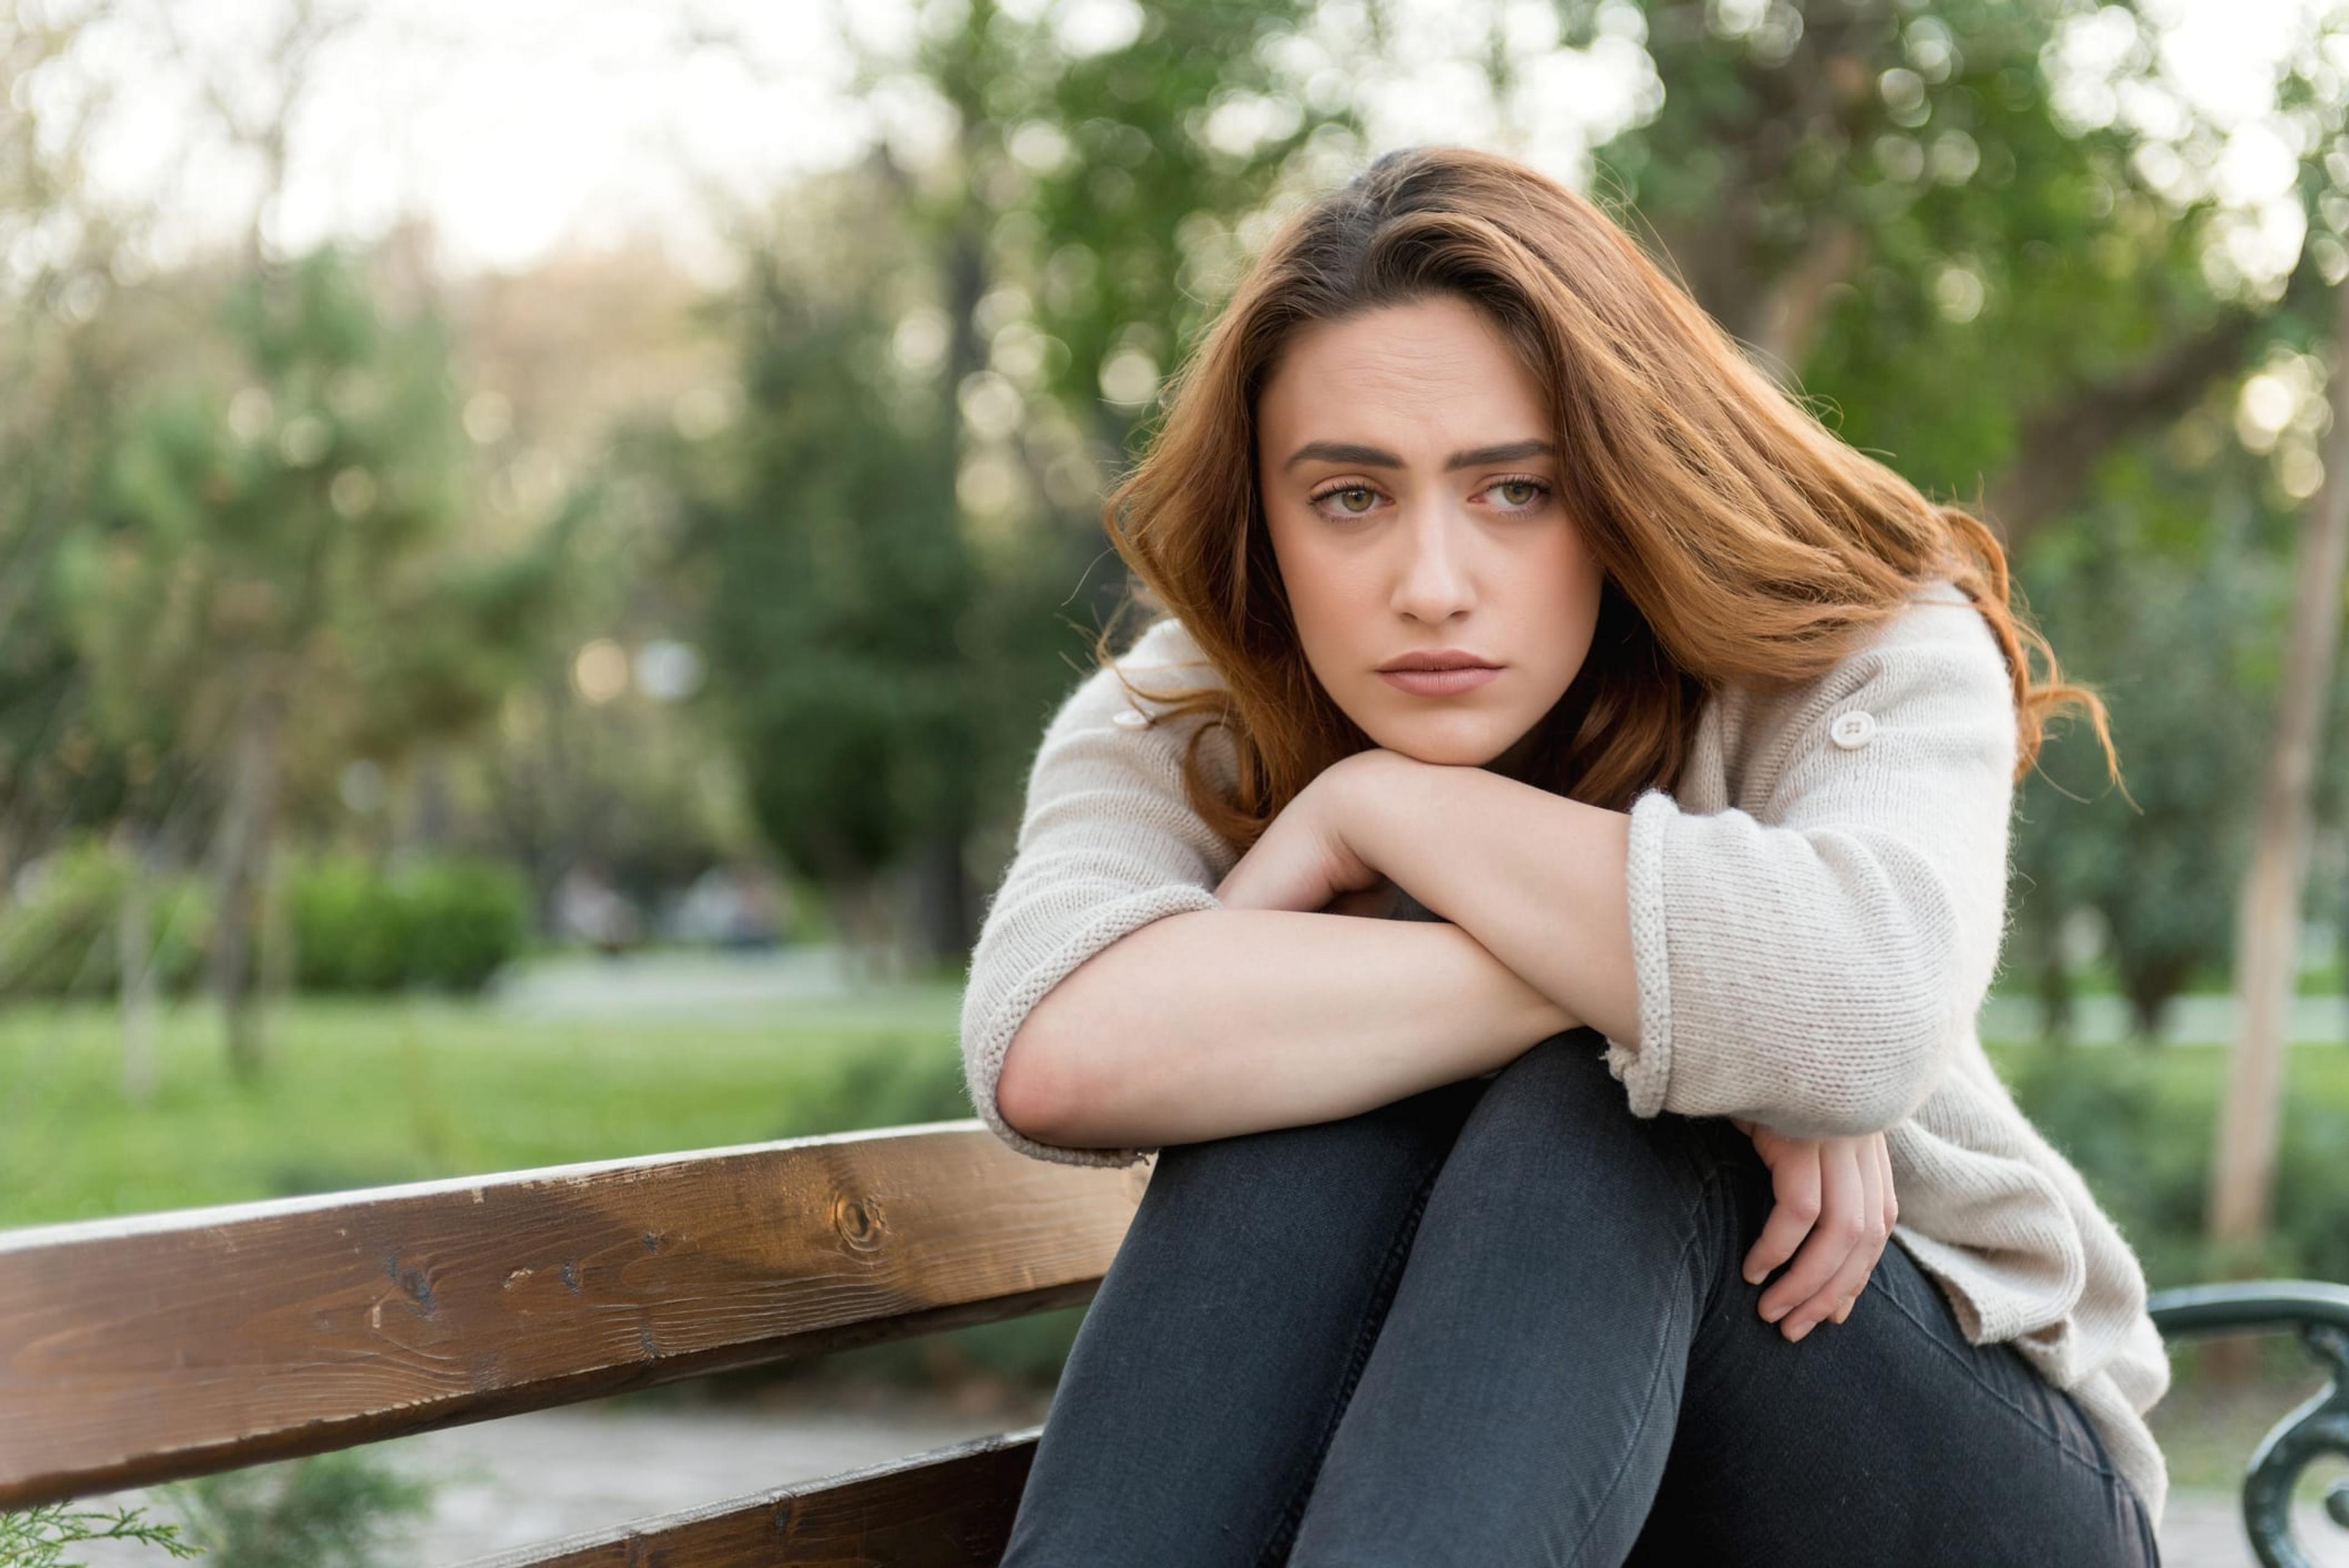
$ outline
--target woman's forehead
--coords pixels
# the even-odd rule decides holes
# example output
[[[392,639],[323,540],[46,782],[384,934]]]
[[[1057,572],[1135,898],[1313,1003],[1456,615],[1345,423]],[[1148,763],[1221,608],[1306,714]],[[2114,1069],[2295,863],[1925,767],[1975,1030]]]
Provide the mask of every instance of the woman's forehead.
[[[1485,443],[1512,432],[1530,436],[1545,428],[1543,392],[1503,335],[1474,307],[1448,297],[1392,307],[1302,329],[1284,350],[1264,388],[1257,413],[1270,460],[1286,466],[1297,444],[1309,440],[1369,441],[1393,452],[1405,441],[1414,449],[1414,464],[1432,454],[1439,464],[1468,438]]]

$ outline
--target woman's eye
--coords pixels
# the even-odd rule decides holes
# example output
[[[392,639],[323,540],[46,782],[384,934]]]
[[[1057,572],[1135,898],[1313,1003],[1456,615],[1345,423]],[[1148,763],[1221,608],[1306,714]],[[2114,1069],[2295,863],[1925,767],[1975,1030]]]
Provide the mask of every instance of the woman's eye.
[[[1375,500],[1375,493],[1365,487],[1342,488],[1323,493],[1318,500],[1337,502],[1340,511],[1351,515],[1360,515],[1371,509]],[[1350,503],[1343,499],[1349,497],[1359,498],[1359,505]]]
[[[1505,480],[1494,485],[1491,489],[1504,493],[1504,498],[1511,506],[1518,508],[1529,507],[1545,492],[1546,487],[1535,480]],[[1524,492],[1516,495],[1509,492]]]

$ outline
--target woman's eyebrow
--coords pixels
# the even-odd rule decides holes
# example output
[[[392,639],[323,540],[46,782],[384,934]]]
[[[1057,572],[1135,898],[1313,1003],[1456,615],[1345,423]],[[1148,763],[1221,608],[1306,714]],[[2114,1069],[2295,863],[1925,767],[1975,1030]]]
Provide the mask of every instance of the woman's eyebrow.
[[[1306,460],[1316,459],[1387,468],[1402,468],[1402,459],[1381,449],[1360,444],[1331,441],[1311,441],[1299,448],[1284,463],[1284,470]],[[1535,438],[1463,450],[1454,453],[1444,463],[1445,471],[1520,460],[1554,454],[1553,445],[1546,439]]]

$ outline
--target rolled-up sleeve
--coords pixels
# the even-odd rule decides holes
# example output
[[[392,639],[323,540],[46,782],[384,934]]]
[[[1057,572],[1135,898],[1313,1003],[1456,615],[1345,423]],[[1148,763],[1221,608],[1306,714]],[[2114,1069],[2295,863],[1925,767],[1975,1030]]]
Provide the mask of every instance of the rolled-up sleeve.
[[[1630,808],[1627,890],[1638,997],[1639,1043],[1608,1041],[1608,1060],[1637,1114],[1735,1115],[1799,1137],[1850,1136],[1891,1127],[1924,1100],[1972,1020],[1993,976],[2003,935],[2017,727],[2006,665],[1987,624],[1969,604],[1928,603],[1910,610],[1787,706],[1780,735],[1748,754],[1784,762],[1754,809],[1691,813],[1662,789],[1641,794]]]
[[[1220,907],[1213,891],[1238,857],[1191,807],[1181,778],[1185,738],[1196,718],[1143,727],[1118,722],[1117,715],[1139,711],[1109,670],[1097,670],[1067,699],[1050,723],[1031,766],[1013,860],[988,905],[969,965],[961,1006],[960,1039],[967,1086],[977,1114],[1004,1142],[1032,1158],[1079,1165],[1127,1166],[1152,1151],[1136,1148],[1079,1148],[1040,1142],[1009,1127],[1000,1115],[996,1092],[1008,1047],[1030,1010],[1067,975],[1132,931],[1171,913]],[[1145,693],[1184,684],[1147,673],[1172,651],[1189,645],[1178,623],[1161,621],[1118,663]]]

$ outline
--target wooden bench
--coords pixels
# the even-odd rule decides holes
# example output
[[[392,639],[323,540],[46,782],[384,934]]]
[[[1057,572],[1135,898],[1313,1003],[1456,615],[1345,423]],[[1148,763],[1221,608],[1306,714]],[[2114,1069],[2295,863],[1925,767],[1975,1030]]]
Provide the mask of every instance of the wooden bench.
[[[678,1379],[1089,1301],[1130,1222],[1148,1171],[1057,1165],[1023,1158],[968,1119],[703,1151],[0,1233],[0,1508],[17,1508],[333,1449]],[[731,1568],[772,1564],[992,1565],[999,1557],[1040,1428],[1031,1428],[485,1560],[484,1566]],[[2320,1451],[2349,1452],[2349,1287],[2285,1280],[2163,1292],[2153,1313],[2168,1336],[2291,1326],[2335,1374],[2332,1387],[2282,1422],[2257,1454],[2245,1487],[2246,1521],[2270,1565],[2300,1563],[2286,1516],[2292,1481]],[[2349,1526],[2349,1483],[2327,1505]]]

